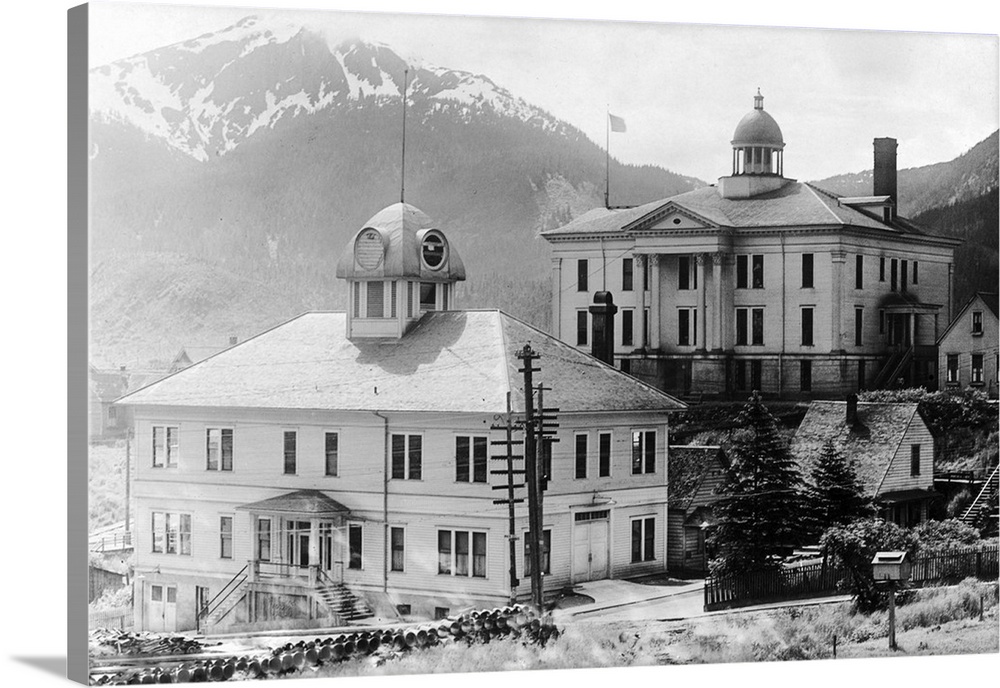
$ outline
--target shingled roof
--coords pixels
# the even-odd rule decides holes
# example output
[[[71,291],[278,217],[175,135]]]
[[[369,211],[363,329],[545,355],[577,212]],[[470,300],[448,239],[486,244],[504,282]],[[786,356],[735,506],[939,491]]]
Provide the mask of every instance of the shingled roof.
[[[911,221],[899,217],[889,225],[872,213],[841,203],[838,196],[808,183],[790,181],[779,189],[749,198],[723,198],[716,186],[707,186],[630,209],[593,209],[563,226],[542,232],[543,236],[619,234],[643,229],[645,218],[651,224],[662,215],[663,210],[672,207],[699,218],[711,227],[743,229],[848,226],[886,231],[895,234],[924,235],[924,231]]]
[[[511,392],[515,411],[523,406],[521,362],[514,354],[528,343],[539,355],[535,380],[552,388],[546,395],[546,404],[560,409],[561,413],[615,411],[666,411],[684,408],[684,403],[498,310],[428,312],[399,340],[349,340],[346,336],[346,314],[311,311],[120,399],[123,404],[139,405],[382,411],[428,411],[498,413],[506,410],[507,392]]]
[[[915,417],[919,419],[916,403],[893,403],[859,402],[857,406],[858,424],[848,424],[846,418],[846,401],[812,401],[791,442],[791,451],[799,465],[804,478],[808,479],[820,456],[823,445],[830,438],[846,460],[853,465],[857,476],[868,495],[875,496],[900,443]]]
[[[668,508],[687,511],[693,506],[700,506],[711,501],[707,498],[721,481],[725,465],[724,453],[720,446],[682,445],[670,445],[668,449]]]

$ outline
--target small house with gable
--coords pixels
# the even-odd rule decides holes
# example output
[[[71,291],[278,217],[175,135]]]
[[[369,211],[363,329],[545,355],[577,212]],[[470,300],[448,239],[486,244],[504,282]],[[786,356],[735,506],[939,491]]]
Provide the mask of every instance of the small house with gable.
[[[859,402],[853,395],[846,401],[812,401],[792,440],[791,450],[799,465],[804,478],[808,480],[820,456],[824,443],[831,439],[835,447],[852,466],[865,493],[874,499],[882,517],[904,526],[912,526],[927,520],[929,502],[937,496],[933,489],[933,437],[917,411],[917,403],[891,403]]]
[[[942,372],[942,387],[947,390],[977,389],[988,393],[990,397],[996,398],[998,394],[998,369],[1000,365],[1000,324],[997,293],[978,292],[962,308],[938,341],[939,359],[939,368]]]
[[[668,470],[667,563],[670,571],[704,572],[707,566],[705,542],[706,534],[714,524],[712,505],[716,499],[715,491],[722,481],[728,466],[724,450],[719,446],[685,445],[670,445],[668,455]]]

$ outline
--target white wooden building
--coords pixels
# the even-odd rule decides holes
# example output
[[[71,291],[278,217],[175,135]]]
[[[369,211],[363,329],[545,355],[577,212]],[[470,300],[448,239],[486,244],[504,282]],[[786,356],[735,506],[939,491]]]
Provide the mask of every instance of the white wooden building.
[[[496,504],[508,476],[491,473],[506,464],[491,459],[505,433],[491,429],[511,403],[516,414],[524,408],[523,383],[515,353],[528,343],[538,353],[536,381],[546,384],[545,406],[561,409],[544,509],[546,590],[593,579],[663,571],[666,567],[666,461],[668,413],[684,404],[501,311],[452,311],[454,283],[465,276],[455,245],[417,208],[399,203],[376,214],[354,237],[338,265],[338,274],[351,284],[348,313],[311,311],[123,398],[135,416],[136,478],[136,625],[145,629],[262,627],[276,624],[306,626],[340,622],[340,599],[348,593],[390,618],[399,611],[431,617],[474,604],[495,606],[511,597],[508,507]],[[517,596],[528,596],[523,543],[528,520],[525,504],[516,505]]]
[[[939,367],[942,372],[942,388],[950,390],[977,389],[987,393],[992,399],[998,396],[998,372],[1000,364],[1000,324],[997,293],[978,292],[964,305],[939,339]]]
[[[586,351],[590,329],[588,308],[596,291],[611,292],[618,307],[614,356],[618,366],[668,392],[744,399],[752,389],[781,398],[837,398],[855,390],[898,384],[938,388],[936,341],[951,319],[955,240],[937,236],[897,214],[896,139],[880,138],[874,140],[874,185],[870,196],[842,197],[786,176],[785,142],[777,122],[764,108],[759,91],[752,110],[740,120],[732,137],[732,170],[715,184],[633,208],[596,208],[561,227],[541,233],[552,247],[553,334]]]

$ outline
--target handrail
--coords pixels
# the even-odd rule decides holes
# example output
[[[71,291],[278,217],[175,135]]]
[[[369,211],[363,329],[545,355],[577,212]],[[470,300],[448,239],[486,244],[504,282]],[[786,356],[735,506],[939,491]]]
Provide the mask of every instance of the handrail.
[[[206,603],[198,613],[195,620],[199,623],[202,618],[206,619],[220,607],[248,578],[249,574],[244,575],[249,569],[250,563],[248,562],[210,601]],[[243,576],[238,582],[237,579]],[[236,585],[233,585],[235,581]]]
[[[976,498],[968,507],[963,515],[961,520],[971,525],[970,521],[979,521],[979,512],[982,508],[982,503],[991,498],[997,489],[999,483],[998,478],[1000,467],[1000,463],[986,480],[982,488]]]

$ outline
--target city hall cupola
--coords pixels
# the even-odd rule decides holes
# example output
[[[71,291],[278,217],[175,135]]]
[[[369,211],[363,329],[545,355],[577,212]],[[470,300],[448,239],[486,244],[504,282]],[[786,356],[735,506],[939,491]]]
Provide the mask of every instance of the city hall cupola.
[[[404,203],[396,203],[385,208],[370,218],[352,238],[337,264],[336,276],[348,282],[347,337],[352,338],[400,338],[410,325],[428,311],[447,310],[453,307],[455,283],[466,279],[464,265],[457,251],[445,235],[426,214],[414,206]]]
[[[780,127],[772,116],[763,109],[763,97],[758,89],[752,110],[741,119],[736,128],[732,140],[732,167],[731,176],[719,178],[719,192],[725,198],[746,198],[773,191],[783,186],[788,180],[783,177],[783,156],[784,142]]]

